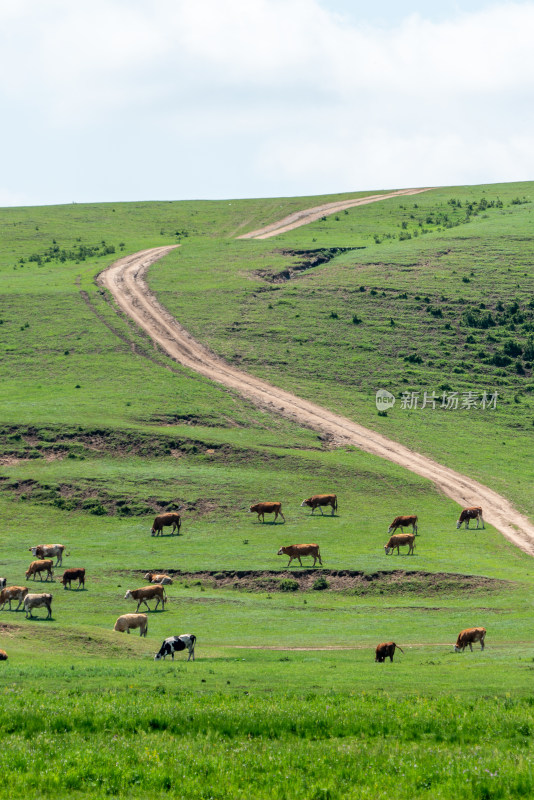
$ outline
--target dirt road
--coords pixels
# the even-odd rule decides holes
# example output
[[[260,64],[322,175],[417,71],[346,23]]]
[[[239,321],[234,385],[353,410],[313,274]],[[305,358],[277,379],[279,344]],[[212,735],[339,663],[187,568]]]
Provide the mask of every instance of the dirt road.
[[[364,205],[399,196],[413,195],[431,190],[428,188],[415,188],[411,189],[404,189],[378,195],[373,195],[329,203],[296,212],[279,221],[260,229],[235,237],[239,239],[266,239],[304,225],[317,220],[324,216],[357,206]]]
[[[157,300],[150,292],[144,278],[147,269],[177,246],[166,246],[143,251],[118,260],[99,275],[98,282],[110,291],[121,308],[170,356],[184,366],[231,389],[269,411],[283,415],[297,423],[333,437],[338,444],[354,445],[369,453],[389,460],[431,481],[446,495],[462,506],[483,506],[485,520],[494,526],[508,539],[530,555],[534,555],[534,524],[514,509],[510,502],[486,486],[402,445],[315,404],[269,384],[230,365],[192,337]],[[451,542],[456,534],[451,520]]]

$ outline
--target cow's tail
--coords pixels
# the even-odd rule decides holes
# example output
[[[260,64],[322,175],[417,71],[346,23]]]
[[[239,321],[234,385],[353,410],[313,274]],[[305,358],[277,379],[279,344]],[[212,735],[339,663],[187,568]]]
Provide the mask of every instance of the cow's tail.
[[[396,644],[395,643],[395,648],[400,650],[402,654],[403,653],[404,655],[404,652],[400,646]]]

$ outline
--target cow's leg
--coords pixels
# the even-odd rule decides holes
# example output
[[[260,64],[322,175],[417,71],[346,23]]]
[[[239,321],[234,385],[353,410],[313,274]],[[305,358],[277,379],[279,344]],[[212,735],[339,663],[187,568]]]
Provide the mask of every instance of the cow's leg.
[[[324,515],[322,510],[322,506],[319,506],[320,512],[321,510],[321,514],[322,516]]]
[[[470,651],[473,652],[472,642],[469,642]]]
[[[322,560],[319,552],[317,556],[318,558],[319,562],[322,566]]]
[[[284,521],[285,524],[285,518],[282,512],[280,511],[279,513],[280,515]]]
[[[334,504],[332,504],[332,508],[331,515],[333,516],[335,512]]]
[[[485,646],[484,641],[484,637],[482,637],[480,641],[481,645],[481,648],[483,651]]]
[[[316,507],[314,506],[312,506],[312,510],[311,515],[314,515],[314,512]]]
[[[297,557],[299,561],[299,563],[302,568],[303,565],[302,564],[300,555],[298,556]]]
[[[293,557],[290,557],[287,567],[289,567],[291,563],[291,562],[293,559]]]

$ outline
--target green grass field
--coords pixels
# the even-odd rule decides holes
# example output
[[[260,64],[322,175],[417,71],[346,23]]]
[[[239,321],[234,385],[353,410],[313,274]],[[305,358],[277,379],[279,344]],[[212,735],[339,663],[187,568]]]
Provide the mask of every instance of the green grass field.
[[[262,242],[234,237],[304,208],[345,196],[217,202],[110,204],[0,210],[0,240],[0,409],[0,574],[13,584],[53,593],[53,620],[26,620],[23,611],[0,611],[0,645],[10,656],[0,667],[5,791],[11,797],[146,797],[163,792],[190,798],[296,798],[424,797],[508,798],[533,793],[533,561],[493,529],[456,531],[457,506],[416,475],[350,447],[335,448],[317,434],[267,413],[175,364],[119,313],[93,278],[117,256],[177,241],[182,246],[150,269],[148,281],[162,302],[196,337],[240,367],[327,406],[485,482],[533,518],[534,322],[531,222],[533,183],[441,189],[349,210]],[[143,584],[147,569],[168,569],[175,575],[165,612],[150,612],[147,639],[113,632],[115,618],[136,608],[123,594]],[[24,582],[33,544],[62,541],[68,549],[62,567],[86,567],[86,591],[64,591],[56,568],[54,583]],[[383,547],[393,515],[417,512],[420,533],[414,555],[385,555]],[[164,637],[189,631],[197,635],[196,662],[152,660]],[[281,544],[319,542],[324,565],[314,573],[276,555]],[[497,409],[441,409],[442,393],[498,392]],[[150,537],[154,514],[182,506],[182,535]],[[486,650],[454,654],[452,645],[462,627],[487,627]],[[338,515],[312,516],[300,501],[315,492],[337,492]],[[247,507],[262,498],[282,501],[286,524],[260,523]],[[387,639],[401,644],[393,664],[374,664],[374,647]],[[386,417],[378,416],[373,396],[382,387],[398,398]],[[419,393],[419,408],[402,408],[402,394]],[[436,409],[420,407],[424,392],[440,397]]]

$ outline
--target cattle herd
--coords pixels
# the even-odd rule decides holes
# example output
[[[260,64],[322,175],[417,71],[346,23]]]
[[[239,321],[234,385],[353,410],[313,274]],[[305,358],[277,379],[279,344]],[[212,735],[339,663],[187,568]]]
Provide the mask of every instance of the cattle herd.
[[[138,628],[141,636],[146,636],[148,628],[148,618],[146,613],[138,613],[142,604],[151,612],[148,600],[155,600],[154,612],[160,604],[163,612],[168,598],[164,587],[173,583],[172,578],[164,573],[147,572],[144,577],[150,585],[126,591],[124,599],[131,599],[137,602],[136,612],[122,615],[115,621],[114,630],[127,633]],[[53,594],[47,593],[30,593],[26,586],[7,586],[7,578],[0,578],[0,611],[9,603],[9,610],[18,611],[22,605],[28,619],[33,618],[33,609],[46,608],[46,619],[51,619]],[[31,562],[26,572],[26,579],[39,577],[40,581],[53,581],[53,568],[62,565],[65,546],[60,544],[34,546],[29,548],[36,560]],[[418,533],[417,516],[396,516],[388,530],[389,540],[384,546],[387,555],[407,545],[409,554],[414,554],[415,538]],[[168,654],[174,659],[174,653],[188,649],[188,660],[195,660],[194,651],[197,637],[191,633],[165,638],[154,660],[165,659]],[[277,554],[289,556],[288,568],[295,558],[302,567],[301,557],[313,557],[313,566],[318,562],[323,565],[318,544],[296,544],[281,547]],[[169,512],[155,517],[151,531],[151,536],[158,536],[166,526],[171,528],[171,535],[181,532],[181,516],[175,512]],[[460,652],[479,640],[483,651],[486,631],[483,627],[465,629],[459,634],[454,650]],[[337,510],[337,496],[333,494],[313,495],[301,503],[301,507],[308,506],[314,512],[318,508],[323,516],[323,507],[330,507],[332,517]],[[251,506],[248,513],[257,513],[259,521],[264,522],[265,514],[274,514],[274,523],[279,516],[285,521],[280,502],[261,502]],[[64,589],[71,588],[72,581],[78,581],[77,590],[85,588],[85,568],[70,568],[65,570],[61,579]],[[478,530],[480,521],[484,529],[484,522],[480,506],[463,509],[457,522],[457,530],[464,523],[468,530],[470,520],[476,520]],[[377,645],[375,653],[375,661],[381,663],[389,656],[391,663],[396,649],[402,650],[394,641]],[[395,533],[398,529],[412,526],[412,533]],[[5,651],[0,649],[0,662],[8,657]],[[12,601],[18,601],[16,608],[12,608]]]

